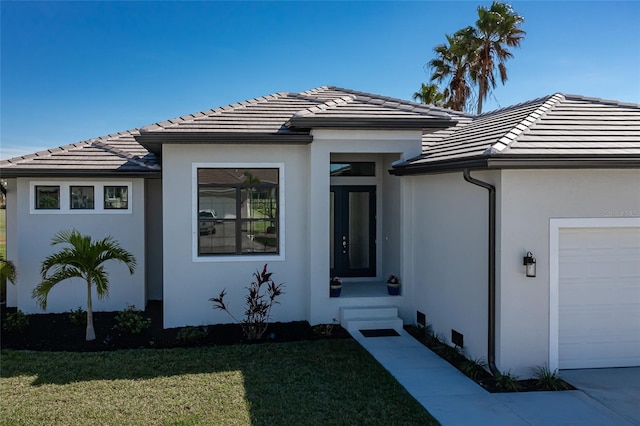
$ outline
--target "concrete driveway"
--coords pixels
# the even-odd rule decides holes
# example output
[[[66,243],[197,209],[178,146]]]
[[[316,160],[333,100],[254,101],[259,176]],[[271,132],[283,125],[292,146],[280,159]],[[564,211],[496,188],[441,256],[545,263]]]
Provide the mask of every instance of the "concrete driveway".
[[[589,396],[635,425],[640,425],[640,367],[623,368],[584,369],[572,370],[562,370],[559,375],[565,380]]]

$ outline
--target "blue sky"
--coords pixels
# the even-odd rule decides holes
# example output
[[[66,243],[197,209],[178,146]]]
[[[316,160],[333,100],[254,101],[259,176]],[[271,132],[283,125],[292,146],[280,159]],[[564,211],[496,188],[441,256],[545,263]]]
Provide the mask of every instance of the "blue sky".
[[[424,66],[432,57],[433,46],[444,42],[444,35],[476,22],[478,5],[490,6],[490,1],[352,2],[1,2],[0,156],[4,159],[100,136],[279,91],[301,91],[324,85],[333,85],[407,99],[428,79]],[[559,92],[640,103],[640,2],[575,2],[513,1],[513,8],[525,18],[526,38],[507,65],[510,81],[496,89],[484,111]]]

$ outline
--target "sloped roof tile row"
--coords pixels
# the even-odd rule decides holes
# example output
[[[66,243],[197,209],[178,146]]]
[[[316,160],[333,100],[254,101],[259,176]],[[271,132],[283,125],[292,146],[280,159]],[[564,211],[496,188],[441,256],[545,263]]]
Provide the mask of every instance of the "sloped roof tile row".
[[[518,157],[532,159],[540,156],[569,158],[590,157],[633,157],[640,165],[640,105],[610,101],[573,95],[557,94],[552,95],[483,114],[461,121],[454,127],[423,136],[423,154],[400,165],[397,168],[434,168],[438,165],[476,159],[493,159]]]
[[[143,127],[113,134],[0,162],[0,175],[9,176],[82,172],[89,173],[159,173],[159,158],[138,142],[141,135],[190,134],[216,134],[233,136],[270,135],[285,137],[309,133],[307,128],[296,128],[296,123],[316,123],[326,119],[347,122],[413,120],[418,123],[439,122],[447,128],[425,128],[423,136],[423,154],[397,167],[430,167],[430,165],[476,158],[519,156],[523,158],[539,155],[556,156],[586,156],[609,155],[640,157],[640,106],[573,95],[555,94],[476,116],[469,114],[378,95],[330,86],[325,86],[298,93],[280,92],[168,120]]]
[[[29,175],[33,174],[58,175],[89,172],[93,172],[97,174],[128,173],[134,174],[159,172],[160,167],[157,163],[155,156],[137,143],[134,137],[137,133],[137,129],[132,130],[42,151],[27,155],[14,158],[0,162],[0,176],[4,177],[16,175]]]

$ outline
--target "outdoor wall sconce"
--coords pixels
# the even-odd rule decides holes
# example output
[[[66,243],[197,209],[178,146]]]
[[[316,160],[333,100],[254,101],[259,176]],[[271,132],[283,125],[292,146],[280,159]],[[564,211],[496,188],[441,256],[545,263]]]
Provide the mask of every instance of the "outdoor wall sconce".
[[[525,267],[525,272],[527,277],[536,277],[536,260],[532,253],[528,251],[526,255],[523,259],[523,263]]]

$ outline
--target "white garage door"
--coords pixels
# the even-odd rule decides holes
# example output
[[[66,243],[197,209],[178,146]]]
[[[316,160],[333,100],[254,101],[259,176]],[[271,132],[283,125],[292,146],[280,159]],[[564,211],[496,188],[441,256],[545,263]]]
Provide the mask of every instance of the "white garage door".
[[[559,317],[558,344],[559,368],[586,368],[640,366],[640,228],[636,227],[621,228],[580,228],[560,229],[559,240]]]

